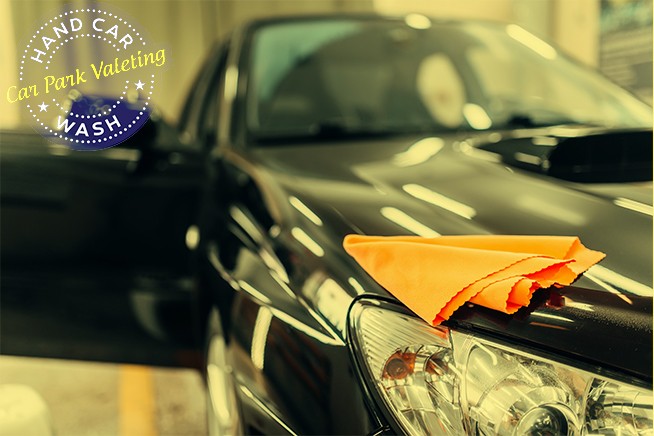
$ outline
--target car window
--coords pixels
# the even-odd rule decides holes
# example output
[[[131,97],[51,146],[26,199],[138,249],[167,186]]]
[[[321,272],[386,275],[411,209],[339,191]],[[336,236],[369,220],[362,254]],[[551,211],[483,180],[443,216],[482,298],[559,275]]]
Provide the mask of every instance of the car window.
[[[216,90],[215,79],[221,62],[224,58],[223,53],[225,50],[225,45],[218,47],[214,47],[200,69],[193,83],[191,90],[183,108],[178,125],[180,136],[185,144],[190,144],[200,147],[203,136],[203,125],[206,123],[205,116],[207,108],[211,100],[215,100],[216,96],[212,97],[211,90]]]
[[[470,26],[467,31],[478,39],[481,43],[466,51],[466,60],[472,67],[484,91],[487,106],[495,113],[508,112],[526,112],[537,111],[541,113],[561,114],[572,120],[582,120],[587,123],[603,125],[607,124],[629,126],[638,125],[638,115],[643,105],[626,92],[597,74],[593,74],[571,62],[559,60],[560,56],[553,47],[515,25],[507,25],[503,33],[486,26]]]
[[[651,125],[651,108],[593,71],[571,62],[553,47],[518,26],[481,23],[433,22],[425,28],[413,28],[402,20],[375,21],[336,19],[310,22],[281,22],[264,25],[254,32],[249,52],[249,75],[246,100],[246,120],[249,131],[260,138],[290,135],[313,135],[326,130],[411,132],[506,128],[523,121],[527,126],[575,123],[620,127],[645,127]]]

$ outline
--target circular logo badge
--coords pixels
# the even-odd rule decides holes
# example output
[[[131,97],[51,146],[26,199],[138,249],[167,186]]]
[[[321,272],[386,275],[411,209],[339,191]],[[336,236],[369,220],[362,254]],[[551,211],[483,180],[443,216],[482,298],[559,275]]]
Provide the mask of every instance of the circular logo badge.
[[[151,110],[151,100],[157,84],[158,73],[166,62],[166,52],[147,41],[142,30],[132,21],[103,5],[83,8],[68,8],[47,21],[33,34],[21,55],[19,69],[19,85],[8,88],[7,98],[10,102],[22,105],[38,131],[51,141],[65,144],[76,150],[99,150],[114,146],[130,138],[148,121]]]

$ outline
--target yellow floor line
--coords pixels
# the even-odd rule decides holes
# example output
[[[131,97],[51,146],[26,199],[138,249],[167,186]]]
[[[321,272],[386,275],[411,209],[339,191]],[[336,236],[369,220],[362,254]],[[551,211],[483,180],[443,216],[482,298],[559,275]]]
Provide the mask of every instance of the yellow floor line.
[[[157,432],[155,420],[155,408],[154,385],[152,371],[150,368],[144,366],[128,365],[120,365],[120,371],[119,394],[119,410],[120,436],[157,436]]]

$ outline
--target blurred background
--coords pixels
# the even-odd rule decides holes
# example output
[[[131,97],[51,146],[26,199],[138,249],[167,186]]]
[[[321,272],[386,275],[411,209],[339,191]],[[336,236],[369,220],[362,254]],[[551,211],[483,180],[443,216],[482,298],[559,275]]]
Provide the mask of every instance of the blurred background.
[[[313,13],[366,12],[395,15],[417,12],[434,17],[467,18],[517,23],[533,33],[556,44],[573,58],[600,70],[607,76],[651,104],[652,98],[652,0],[646,0],[332,0],[141,0],[137,1],[119,0],[108,2],[140,25],[149,35],[149,40],[167,50],[167,67],[155,101],[167,120],[175,123],[184,97],[198,67],[209,47],[240,24],[255,17]],[[62,0],[2,0],[0,8],[0,60],[3,70],[0,80],[0,87],[4,90],[17,81],[17,52],[31,36],[37,23],[56,12],[64,3],[82,7],[93,3],[87,0],[66,1]],[[23,122],[20,108],[2,99],[0,125],[10,127]],[[84,64],[94,48],[89,40],[88,50],[79,50],[75,64]]]

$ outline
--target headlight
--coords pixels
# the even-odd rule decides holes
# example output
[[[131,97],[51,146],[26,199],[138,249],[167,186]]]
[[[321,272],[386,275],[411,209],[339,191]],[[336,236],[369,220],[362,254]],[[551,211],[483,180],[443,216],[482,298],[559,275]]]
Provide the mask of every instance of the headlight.
[[[652,391],[613,380],[466,333],[450,330],[445,327],[432,327],[397,305],[371,300],[361,300],[354,305],[350,313],[350,337],[353,346],[352,350],[371,392],[384,406],[390,416],[406,434],[489,435],[652,435]]]

